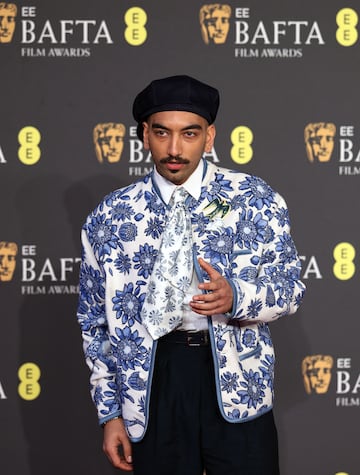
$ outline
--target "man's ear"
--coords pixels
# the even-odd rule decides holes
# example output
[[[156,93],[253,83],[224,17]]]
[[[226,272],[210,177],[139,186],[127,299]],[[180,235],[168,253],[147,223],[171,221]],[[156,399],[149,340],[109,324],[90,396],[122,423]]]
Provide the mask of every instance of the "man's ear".
[[[208,126],[207,131],[207,135],[205,147],[205,151],[208,153],[211,152],[214,142],[216,134],[216,129],[214,124],[212,124]]]
[[[143,144],[145,149],[148,150],[150,149],[149,144],[149,126],[147,122],[143,122],[142,124],[143,128]]]

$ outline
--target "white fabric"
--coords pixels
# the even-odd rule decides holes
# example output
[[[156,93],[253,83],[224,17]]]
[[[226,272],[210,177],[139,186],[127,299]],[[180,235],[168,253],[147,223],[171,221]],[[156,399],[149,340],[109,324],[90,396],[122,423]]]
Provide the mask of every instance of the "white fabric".
[[[197,201],[200,199],[202,182],[204,171],[204,163],[201,159],[197,167],[190,177],[181,186]],[[160,191],[163,201],[167,204],[169,204],[172,194],[177,185],[164,178],[157,170],[155,166],[153,172],[154,176],[153,178],[157,186]]]
[[[151,274],[147,296],[144,302],[141,314],[143,324],[154,340],[170,332],[181,325],[183,317],[183,302],[187,291],[190,286],[193,273],[192,244],[192,234],[190,217],[185,208],[185,201],[189,194],[180,186],[175,188],[170,203],[170,212],[163,235],[162,242]]]
[[[185,296],[183,308],[182,323],[178,328],[180,330],[193,331],[208,330],[208,317],[193,312],[189,304],[193,296],[201,293],[198,287],[199,282],[194,271],[193,273],[191,284]],[[198,201],[200,199],[202,179],[204,172],[204,164],[203,160],[200,160],[199,164],[192,174],[182,186],[192,197]],[[158,173],[156,167],[154,167],[154,180],[159,190],[161,190],[161,196],[164,202],[168,205],[176,186]]]
[[[199,282],[194,271],[193,273],[193,278],[190,286],[186,294],[184,299],[183,312],[183,317],[182,324],[178,328],[178,330],[189,331],[199,331],[208,329],[208,317],[193,312],[189,304],[192,299],[192,296],[202,293],[198,288]]]

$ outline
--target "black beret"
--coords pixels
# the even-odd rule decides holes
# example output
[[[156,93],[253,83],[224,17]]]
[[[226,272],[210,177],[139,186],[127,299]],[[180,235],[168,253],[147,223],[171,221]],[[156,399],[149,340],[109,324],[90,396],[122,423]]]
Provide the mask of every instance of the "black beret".
[[[133,115],[138,124],[137,131],[138,137],[142,140],[143,136],[142,129],[142,122],[148,118],[151,114],[164,111],[185,111],[194,113],[203,117],[211,124],[215,120],[219,105],[219,92],[214,88],[189,76],[183,75],[179,75],[156,80],[152,81],[147,87],[136,96],[133,106]]]

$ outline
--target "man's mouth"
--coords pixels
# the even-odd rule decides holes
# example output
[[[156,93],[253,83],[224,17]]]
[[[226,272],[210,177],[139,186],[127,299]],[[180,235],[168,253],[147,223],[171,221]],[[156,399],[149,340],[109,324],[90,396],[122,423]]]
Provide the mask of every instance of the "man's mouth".
[[[160,163],[164,164],[179,165],[188,164],[189,162],[189,160],[179,157],[173,158],[175,157],[168,157],[160,160]]]
[[[189,162],[188,160],[180,157],[175,158],[173,157],[168,157],[161,160],[161,164],[166,165],[167,170],[172,173],[176,173],[184,167],[185,164],[186,166]]]

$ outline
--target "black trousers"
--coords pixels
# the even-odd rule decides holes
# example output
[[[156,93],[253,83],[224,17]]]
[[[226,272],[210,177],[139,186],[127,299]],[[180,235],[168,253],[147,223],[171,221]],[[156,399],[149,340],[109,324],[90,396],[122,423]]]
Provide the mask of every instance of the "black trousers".
[[[220,413],[216,397],[213,365],[210,346],[190,347],[167,341],[166,337],[159,340],[156,358],[151,396],[149,425],[143,441],[133,444],[134,475],[202,475],[205,469],[207,475],[279,475],[277,432],[271,411],[251,421],[242,423],[230,423],[224,420]]]

